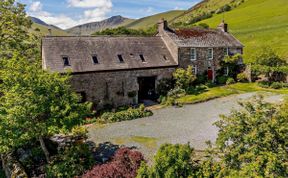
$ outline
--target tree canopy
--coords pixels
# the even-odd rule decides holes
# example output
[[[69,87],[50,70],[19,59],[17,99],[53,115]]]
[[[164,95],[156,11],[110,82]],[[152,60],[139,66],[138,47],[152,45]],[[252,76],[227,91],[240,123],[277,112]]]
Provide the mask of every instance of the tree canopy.
[[[0,87],[2,94],[0,98],[0,152],[3,153],[8,152],[29,142],[40,138],[44,138],[53,134],[68,132],[75,126],[81,123],[83,118],[89,113],[90,104],[86,103],[82,104],[78,103],[80,97],[75,93],[73,92],[69,84],[69,76],[42,70],[40,62],[32,62],[16,53],[12,59],[0,61],[3,69],[0,72],[0,77],[2,81]]]
[[[110,29],[108,27],[107,29],[97,32],[93,33],[93,35],[106,35],[115,36],[119,35],[136,36],[151,36],[155,34],[156,32],[156,28],[150,28],[147,30],[141,30],[131,29],[124,27],[120,27],[116,28]]]
[[[15,2],[15,0],[5,0],[0,2],[0,59],[12,57],[14,52],[17,52],[25,56],[29,56],[31,60],[31,58],[35,59],[40,57],[40,48],[35,48],[39,46],[39,41],[34,35],[29,33],[29,29],[31,28],[32,22],[28,17],[25,11],[25,5]]]

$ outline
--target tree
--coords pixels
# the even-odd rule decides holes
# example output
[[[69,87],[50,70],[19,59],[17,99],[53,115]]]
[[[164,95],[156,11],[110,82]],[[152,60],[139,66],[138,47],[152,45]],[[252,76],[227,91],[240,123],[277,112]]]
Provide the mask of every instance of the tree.
[[[219,148],[222,168],[220,175],[224,176],[249,177],[287,177],[288,175],[288,128],[288,101],[281,105],[272,104],[263,102],[263,97],[255,98],[251,101],[240,103],[244,110],[234,111],[229,115],[227,116],[222,116],[220,121],[216,122],[216,126],[219,128],[219,132],[216,144]]]
[[[80,97],[72,91],[69,82],[69,75],[63,75],[42,70],[39,62],[32,62],[19,54],[15,54],[10,60],[1,60],[0,62],[3,69],[0,72],[0,77],[3,81],[0,85],[2,93],[0,100],[0,153],[7,153],[32,141],[38,140],[39,141],[44,152],[47,160],[49,163],[49,153],[46,147],[43,139],[51,135],[59,133],[67,133],[75,126],[81,123],[83,118],[89,113],[91,104],[87,103],[83,104],[78,103]]]
[[[137,178],[172,178],[176,177],[183,178],[187,178],[191,176],[193,176],[197,169],[196,163],[194,163],[192,159],[193,149],[188,145],[190,144],[182,145],[178,144],[174,145],[170,144],[165,144],[160,147],[160,148],[154,158],[154,164],[150,169],[146,164],[142,164],[138,172]]]
[[[281,81],[285,80],[285,75],[287,75],[288,73],[288,65],[287,61],[283,59],[278,55],[275,52],[271,47],[263,47],[263,48],[260,52],[255,55],[253,61],[254,61],[252,64],[252,70],[261,74],[265,74],[269,81]]]
[[[38,44],[38,47],[40,43],[35,43],[35,41],[41,42],[35,36],[29,33],[29,29],[31,28],[32,23],[25,12],[25,6],[19,3],[15,3],[15,0],[2,0],[0,3],[0,59],[7,58],[11,58],[14,52],[16,51],[20,53],[24,56],[29,56],[30,60],[33,56],[33,59],[38,58],[40,54],[39,48],[35,48]]]

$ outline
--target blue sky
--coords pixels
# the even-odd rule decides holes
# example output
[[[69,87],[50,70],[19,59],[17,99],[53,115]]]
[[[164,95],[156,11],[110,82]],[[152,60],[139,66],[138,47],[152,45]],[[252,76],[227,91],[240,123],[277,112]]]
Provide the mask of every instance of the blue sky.
[[[80,24],[98,21],[100,21],[106,18],[116,15],[121,15],[125,17],[134,18],[139,18],[150,15],[171,10],[178,10],[187,9],[191,7],[201,0],[18,0],[18,1],[27,5],[26,8],[28,14],[39,18],[47,23],[59,26],[60,27],[66,29]]]

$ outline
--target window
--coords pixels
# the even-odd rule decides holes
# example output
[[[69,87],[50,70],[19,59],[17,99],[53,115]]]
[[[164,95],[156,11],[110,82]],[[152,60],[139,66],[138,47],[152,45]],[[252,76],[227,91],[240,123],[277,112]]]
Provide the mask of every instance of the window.
[[[123,59],[122,55],[117,55],[120,62],[120,63],[124,63],[124,59]]]
[[[167,55],[163,55],[163,57],[165,61],[168,60],[166,56]]]
[[[192,67],[192,73],[195,75],[197,75],[197,66],[195,65],[193,66]]]
[[[224,48],[224,55],[228,56],[229,54],[229,48]]]
[[[208,59],[211,60],[213,59],[213,48],[209,48],[208,51]]]
[[[139,55],[142,62],[146,62],[146,61],[143,55],[141,55],[143,54]]]
[[[193,48],[191,50],[191,60],[196,60],[196,50],[197,49]]]
[[[93,64],[99,64],[98,58],[97,55],[93,55],[92,58]]]
[[[70,66],[69,56],[68,58],[68,56],[64,56],[62,57],[64,65],[65,66]]]

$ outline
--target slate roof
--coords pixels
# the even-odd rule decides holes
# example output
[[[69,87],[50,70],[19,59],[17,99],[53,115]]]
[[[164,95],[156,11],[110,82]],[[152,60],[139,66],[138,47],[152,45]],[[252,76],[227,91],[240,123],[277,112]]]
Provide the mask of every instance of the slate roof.
[[[68,69],[71,69],[74,73],[98,71],[117,70],[136,69],[149,68],[162,67],[177,66],[177,62],[173,58],[166,46],[161,37],[57,37],[47,36],[42,39],[42,48],[43,68],[59,72],[64,72]],[[71,65],[65,67],[62,58],[64,56],[68,56]],[[93,64],[92,59],[92,55],[96,55],[100,64]],[[125,62],[121,63],[116,55],[122,55]],[[143,55],[145,62],[142,61],[140,55]]]
[[[243,47],[243,46],[240,41],[235,38],[232,34],[224,32],[218,29],[206,29],[195,27],[194,28],[188,29],[175,30],[174,32],[167,32],[169,35],[173,40],[179,47]]]

